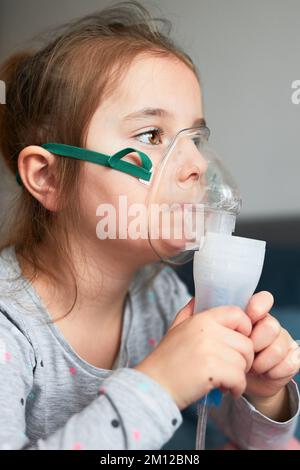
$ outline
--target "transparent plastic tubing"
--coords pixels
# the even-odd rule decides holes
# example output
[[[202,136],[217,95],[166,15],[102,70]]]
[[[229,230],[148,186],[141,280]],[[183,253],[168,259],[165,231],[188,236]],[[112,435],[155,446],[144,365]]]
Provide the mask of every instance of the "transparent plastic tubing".
[[[260,278],[264,262],[266,241],[234,236],[222,233],[207,232],[201,250],[194,252],[193,272],[195,288],[195,299],[194,314],[219,306],[228,305],[236,305],[245,310],[247,305],[255,290]],[[197,411],[198,417],[196,441],[196,450],[205,450],[205,437],[209,403],[210,393],[197,402]]]

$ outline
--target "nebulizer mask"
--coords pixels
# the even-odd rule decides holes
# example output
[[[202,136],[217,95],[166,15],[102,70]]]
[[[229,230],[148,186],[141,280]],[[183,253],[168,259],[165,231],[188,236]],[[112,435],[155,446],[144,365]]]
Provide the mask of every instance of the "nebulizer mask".
[[[148,240],[157,258],[172,265],[179,265],[193,259],[193,270],[195,289],[194,314],[211,308],[224,305],[236,305],[245,309],[257,286],[262,270],[265,251],[265,242],[232,235],[241,206],[241,197],[236,183],[215,152],[209,145],[209,129],[205,126],[184,128],[169,139],[165,138],[164,144],[151,145],[145,154],[144,149],[127,147],[112,155],[104,154],[91,150],[58,143],[45,143],[42,147],[55,154],[87,161],[126,173],[133,178],[133,183],[144,185],[146,190]],[[220,391],[215,389],[197,403],[198,420],[196,444],[196,449],[202,449],[205,445],[205,432],[208,406],[220,404],[222,396]],[[21,177],[17,174],[17,181],[21,184]],[[124,160],[126,156],[130,158],[131,162]]]
[[[161,213],[166,215],[165,220],[155,218],[150,212],[149,225],[149,240],[154,251],[164,260],[173,264],[181,264],[193,258],[193,271],[195,290],[194,314],[222,305],[236,305],[245,310],[247,305],[257,286],[262,272],[266,245],[264,241],[232,236],[235,229],[236,218],[241,208],[241,199],[239,190],[231,175],[208,143],[209,131],[207,127],[184,129],[178,133],[170,144],[157,169],[157,173],[149,193],[148,206],[152,208],[159,203],[165,205]],[[208,407],[221,405],[222,395],[218,389],[214,389],[197,403],[198,423],[197,428],[196,449],[205,449],[205,435]],[[173,236],[168,236],[162,244],[162,233],[165,228],[173,228]],[[152,228],[157,230],[159,236],[153,237]],[[174,235],[177,229],[178,238]]]

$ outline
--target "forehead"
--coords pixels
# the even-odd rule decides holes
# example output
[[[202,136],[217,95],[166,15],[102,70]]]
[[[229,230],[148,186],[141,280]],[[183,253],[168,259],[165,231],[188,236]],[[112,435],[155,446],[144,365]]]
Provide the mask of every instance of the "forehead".
[[[135,111],[146,107],[161,108],[165,109],[178,119],[186,122],[202,116],[202,96],[199,82],[193,71],[185,64],[175,57],[154,57],[150,55],[140,54],[135,59],[120,81],[116,90],[110,97],[105,104],[111,111],[113,107],[118,107],[118,118],[122,119],[126,115]]]

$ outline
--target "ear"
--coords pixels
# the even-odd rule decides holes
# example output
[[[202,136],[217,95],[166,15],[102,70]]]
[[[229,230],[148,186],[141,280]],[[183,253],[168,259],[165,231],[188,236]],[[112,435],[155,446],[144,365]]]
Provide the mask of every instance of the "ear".
[[[58,211],[58,204],[59,190],[57,180],[55,176],[55,163],[57,157],[42,147],[31,145],[33,146],[28,146],[21,151],[18,158],[18,170],[24,186],[45,208],[51,211]]]

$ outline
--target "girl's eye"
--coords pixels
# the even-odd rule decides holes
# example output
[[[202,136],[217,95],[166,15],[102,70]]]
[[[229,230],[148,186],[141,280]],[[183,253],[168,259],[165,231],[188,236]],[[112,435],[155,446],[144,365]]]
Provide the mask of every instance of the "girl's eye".
[[[148,136],[152,136],[152,139],[154,135],[154,141],[157,139],[157,137],[161,137],[163,135],[163,131],[161,129],[157,128],[154,128],[142,133],[135,136],[136,138],[140,137],[145,136],[148,141],[138,139],[143,143],[144,143],[148,145],[158,145],[163,142],[154,142],[153,143],[153,139],[149,142]]]

